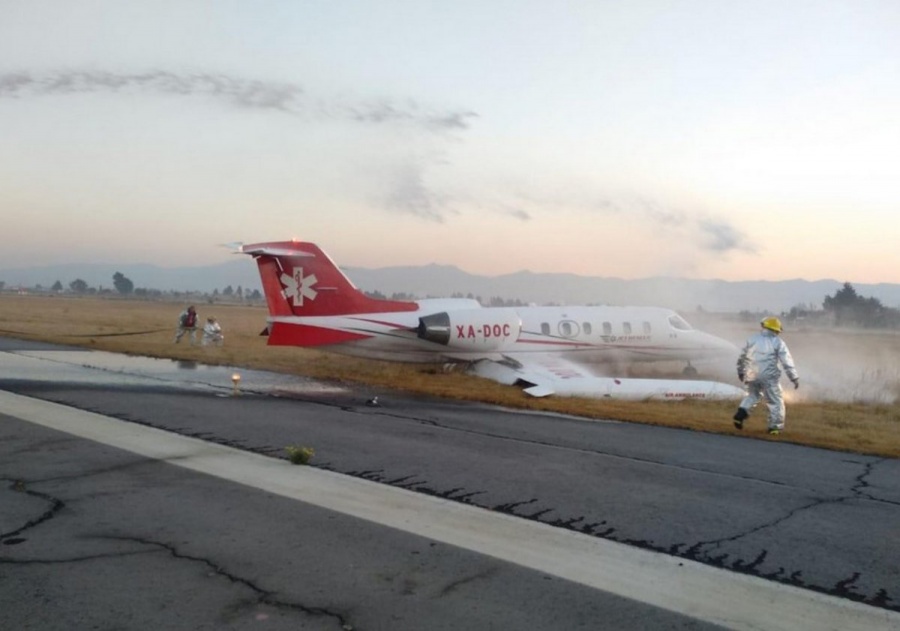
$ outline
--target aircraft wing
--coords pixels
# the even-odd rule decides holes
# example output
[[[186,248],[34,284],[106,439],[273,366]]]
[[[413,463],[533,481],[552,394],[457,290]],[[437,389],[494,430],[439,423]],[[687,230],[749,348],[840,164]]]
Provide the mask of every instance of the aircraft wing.
[[[507,357],[500,361],[482,360],[474,363],[469,369],[469,373],[496,381],[503,384],[520,386],[529,395],[539,397],[554,395],[637,400],[724,399],[740,399],[747,393],[742,389],[728,384],[712,381],[669,379],[642,379],[599,377],[594,375],[584,366],[554,355],[536,353],[523,359],[512,359]]]

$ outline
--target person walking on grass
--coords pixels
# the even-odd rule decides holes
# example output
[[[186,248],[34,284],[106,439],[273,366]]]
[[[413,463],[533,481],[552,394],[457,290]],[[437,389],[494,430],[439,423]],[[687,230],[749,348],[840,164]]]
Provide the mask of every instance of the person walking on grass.
[[[739,379],[747,386],[748,394],[741,402],[739,407],[733,418],[735,427],[740,430],[752,409],[762,398],[766,399],[768,410],[768,434],[776,435],[783,431],[785,420],[785,403],[781,384],[782,368],[794,385],[795,389],[799,388],[799,376],[787,344],[781,339],[782,325],[777,317],[766,317],[761,322],[762,330],[748,338],[737,361],[737,371]]]
[[[189,333],[189,340],[191,345],[194,345],[196,341],[197,325],[197,315],[194,305],[190,306],[179,315],[178,322],[178,326],[174,341],[177,344],[186,333]]]

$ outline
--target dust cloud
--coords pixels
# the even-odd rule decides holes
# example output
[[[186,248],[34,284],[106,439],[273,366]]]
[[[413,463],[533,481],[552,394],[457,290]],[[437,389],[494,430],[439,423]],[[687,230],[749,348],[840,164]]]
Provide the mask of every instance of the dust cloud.
[[[790,349],[801,380],[801,388],[795,391],[785,377],[783,382],[787,402],[832,402],[892,405],[900,399],[900,333],[891,331],[877,331],[814,327],[786,324],[782,337]],[[746,339],[759,329],[755,321],[744,322],[711,316],[699,317],[694,316],[691,320],[695,327],[724,338],[741,347]],[[717,378],[721,375],[723,381],[736,384],[735,359],[729,367],[715,365],[715,376],[701,369],[701,375],[707,378]]]

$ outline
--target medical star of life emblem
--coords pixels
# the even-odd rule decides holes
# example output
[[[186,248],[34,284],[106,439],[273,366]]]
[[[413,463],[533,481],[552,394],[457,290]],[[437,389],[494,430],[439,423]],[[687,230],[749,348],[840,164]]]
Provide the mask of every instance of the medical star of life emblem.
[[[317,293],[312,287],[319,281],[314,273],[304,277],[302,267],[298,267],[293,269],[293,277],[282,273],[280,279],[285,288],[285,295],[292,300],[295,306],[303,306],[304,299],[315,300]]]

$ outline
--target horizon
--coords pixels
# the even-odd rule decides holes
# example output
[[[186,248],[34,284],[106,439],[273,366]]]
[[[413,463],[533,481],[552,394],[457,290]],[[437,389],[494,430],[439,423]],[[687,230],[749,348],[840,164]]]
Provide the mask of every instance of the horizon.
[[[662,274],[653,276],[634,277],[590,275],[564,271],[554,272],[524,269],[494,274],[470,271],[455,263],[443,263],[401,264],[376,267],[369,267],[357,265],[343,265],[338,262],[339,269],[346,273],[355,269],[374,272],[386,270],[437,267],[453,269],[468,275],[486,278],[496,278],[521,274],[548,275],[565,275],[583,278],[594,278],[608,280],[619,280],[627,282],[635,282],[659,279],[675,279],[702,282],[749,283],[773,283],[792,282],[817,283],[826,282],[847,283],[866,286],[879,284],[900,285],[900,281],[896,282],[880,282],[870,283],[845,279],[831,278],[787,278],[775,280],[760,278],[751,278],[740,280],[730,280],[722,278],[712,278],[666,275]],[[150,267],[165,271],[177,271],[187,269],[200,269],[228,265],[240,261],[223,261],[190,265],[166,265],[144,261],[129,263],[102,261],[70,261],[62,263],[47,264],[37,263],[33,265],[0,268],[0,275],[6,272],[33,272],[37,270],[84,266],[89,267],[103,267],[114,268],[118,266],[124,269],[131,267]],[[249,269],[256,275],[255,262],[248,256],[247,261],[250,265]],[[0,276],[0,281],[6,280]]]
[[[436,5],[389,0],[383,3],[301,4],[279,0],[216,9],[193,3],[98,0],[88,5],[42,0],[8,10],[0,29],[0,210],[8,219],[0,270],[35,261],[48,265],[115,259],[121,264],[215,265],[230,257],[216,243],[303,239],[316,242],[344,267],[373,268],[451,264],[475,275],[500,276],[528,270],[630,280],[664,277],[731,281],[846,278],[857,284],[900,283],[899,210],[900,110],[900,4],[890,0],[723,3],[714,0],[552,3],[547,0]]]
[[[819,311],[827,297],[835,295],[848,282],[863,299],[875,298],[886,308],[900,310],[900,283],[865,284],[833,279],[757,280],[730,281],[719,279],[693,279],[681,277],[651,277],[636,279],[525,271],[494,276],[471,273],[452,265],[427,264],[422,266],[395,266],[379,268],[342,267],[343,271],[360,290],[390,298],[418,299],[472,295],[479,298],[484,306],[490,306],[497,299],[528,304],[585,305],[599,304],[667,307],[681,312],[740,313],[788,313],[794,310]],[[5,293],[20,291],[85,293],[73,288],[74,281],[83,281],[88,294],[109,292],[117,295],[114,276],[122,273],[139,297],[158,294],[173,295],[226,296],[240,288],[244,294],[261,291],[261,285],[256,264],[248,257],[245,265],[239,260],[220,264],[179,267],[164,267],[153,264],[116,264],[108,263],[24,268],[17,272],[0,270]]]

